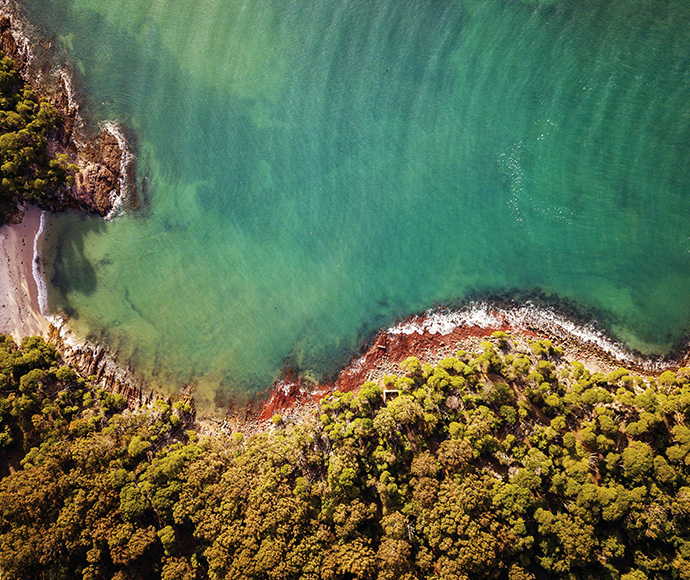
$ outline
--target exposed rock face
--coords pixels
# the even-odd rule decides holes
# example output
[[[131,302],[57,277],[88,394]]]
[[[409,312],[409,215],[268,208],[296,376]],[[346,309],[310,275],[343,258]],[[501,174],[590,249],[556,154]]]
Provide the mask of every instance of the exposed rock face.
[[[95,137],[87,138],[83,130],[84,124],[80,116],[79,106],[72,97],[69,77],[64,70],[58,75],[54,71],[34,70],[36,64],[31,62],[31,48],[11,14],[0,15],[0,50],[14,60],[23,76],[31,83],[36,93],[50,102],[62,116],[63,124],[52,137],[49,147],[50,154],[65,153],[78,168],[73,186],[66,188],[61,204],[62,208],[70,207],[105,216],[111,212],[118,199],[134,204],[130,191],[123,191],[132,180],[133,166],[127,144],[117,128],[111,125],[101,130]]]
[[[113,199],[120,195],[120,170],[123,153],[114,135],[107,130],[103,130],[98,136],[91,141],[78,154],[80,171],[75,175],[75,183],[72,189],[72,197],[80,206],[93,211],[101,215],[106,215],[113,209]]]
[[[270,389],[245,406],[230,407],[226,416],[226,428],[250,435],[271,428],[271,418],[276,414],[295,422],[314,412],[323,397],[336,391],[355,392],[367,381],[373,381],[383,388],[385,375],[400,374],[400,363],[410,356],[415,356],[423,363],[428,362],[435,365],[444,358],[454,356],[458,350],[481,352],[481,341],[491,340],[495,330],[510,334],[512,342],[525,352],[530,352],[529,341],[548,339],[564,350],[564,359],[581,361],[591,372],[608,373],[622,366],[636,373],[659,375],[665,367],[642,367],[633,360],[621,360],[594,343],[583,340],[565,330],[559,332],[541,327],[536,319],[533,323],[526,321],[517,326],[506,323],[499,311],[494,311],[495,324],[487,325],[461,324],[444,333],[428,331],[422,323],[427,315],[413,315],[401,324],[412,322],[418,323],[419,329],[413,332],[405,333],[381,330],[360,356],[354,357],[332,382],[314,384],[293,369],[286,368]],[[670,364],[675,368],[688,365],[690,354],[685,353]],[[448,406],[460,405],[459,401],[448,400]]]
[[[25,66],[26,62],[26,55],[24,51],[20,51],[18,45],[12,32],[12,26],[11,19],[7,16],[0,16],[0,49],[7,55],[14,59],[17,65],[21,68]]]
[[[55,344],[64,362],[73,366],[85,377],[94,377],[92,383],[110,392],[123,395],[127,399],[129,407],[133,409],[151,402],[154,394],[150,391],[145,393],[139,383],[124,369],[115,362],[115,358],[108,348],[100,345],[82,344],[74,346],[66,343],[57,328],[51,326],[49,341]]]

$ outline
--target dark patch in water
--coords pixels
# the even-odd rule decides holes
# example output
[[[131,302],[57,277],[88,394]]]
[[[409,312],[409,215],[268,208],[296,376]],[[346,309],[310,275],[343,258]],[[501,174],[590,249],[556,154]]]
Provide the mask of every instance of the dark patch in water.
[[[55,244],[56,251],[52,274],[50,279],[53,286],[59,289],[64,303],[60,305],[65,311],[72,310],[67,295],[74,291],[89,295],[93,294],[97,288],[97,278],[94,268],[85,256],[85,242],[86,236],[74,236],[70,228],[65,229],[55,233],[57,240]],[[104,221],[96,218],[80,216],[79,221],[89,226],[84,230],[85,234],[94,233],[102,233],[105,227]]]

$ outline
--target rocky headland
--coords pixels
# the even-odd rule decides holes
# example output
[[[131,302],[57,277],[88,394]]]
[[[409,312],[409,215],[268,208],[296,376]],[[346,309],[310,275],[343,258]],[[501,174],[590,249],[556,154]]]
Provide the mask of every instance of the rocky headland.
[[[85,119],[74,95],[71,75],[67,69],[45,62],[35,56],[34,44],[39,44],[43,52],[49,53],[51,43],[43,40],[35,40],[29,26],[11,6],[6,5],[0,13],[0,50],[14,61],[24,79],[30,83],[37,94],[52,104],[63,120],[49,139],[49,152],[53,155],[60,153],[67,154],[71,163],[77,166],[74,183],[60,192],[60,200],[56,209],[73,208],[105,217],[111,215],[122,205],[137,206],[132,189],[134,165],[131,149],[131,138],[125,139],[121,126],[109,122],[95,132]]]
[[[52,158],[63,153],[76,168],[73,183],[63,185],[57,193],[57,202],[50,209],[61,210],[70,208],[108,218],[127,208],[136,208],[137,202],[133,189],[134,169],[131,134],[125,138],[121,125],[110,122],[98,126],[84,114],[76,97],[71,72],[62,65],[56,65],[51,61],[52,41],[42,38],[21,15],[12,2],[2,2],[0,6],[0,52],[13,60],[22,77],[39,97],[48,101],[59,114],[60,120],[48,138],[48,152]],[[0,227],[3,254],[0,263],[0,333],[12,334],[17,343],[25,336],[39,334],[57,346],[65,363],[71,364],[86,377],[91,376],[99,387],[124,395],[133,408],[151,399],[129,372],[118,364],[108,348],[79,340],[70,333],[64,320],[48,315],[41,303],[41,293],[45,297],[40,258],[40,239],[43,228],[43,218],[38,209],[18,207],[16,215],[10,216],[10,224]]]

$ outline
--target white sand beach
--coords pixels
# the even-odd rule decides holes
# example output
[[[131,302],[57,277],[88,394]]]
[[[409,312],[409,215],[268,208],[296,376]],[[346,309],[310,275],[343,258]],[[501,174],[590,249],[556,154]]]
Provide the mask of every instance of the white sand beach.
[[[39,229],[41,210],[32,207],[27,212],[21,224],[0,226],[0,333],[12,335],[15,341],[19,343],[24,336],[37,335],[47,336],[49,322],[40,312],[38,297],[38,289],[32,273],[33,248],[35,235]]]

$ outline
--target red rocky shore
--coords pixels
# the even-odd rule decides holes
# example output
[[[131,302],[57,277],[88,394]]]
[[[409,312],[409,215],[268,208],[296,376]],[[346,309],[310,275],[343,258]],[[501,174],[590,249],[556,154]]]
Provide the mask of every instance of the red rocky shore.
[[[655,375],[669,369],[688,365],[688,354],[674,361],[655,361],[616,351],[614,344],[583,338],[566,329],[547,324],[537,315],[534,319],[516,318],[514,310],[487,309],[483,320],[464,319],[461,310],[460,323],[453,319],[439,329],[433,320],[437,313],[412,316],[390,329],[381,330],[360,355],[354,357],[332,382],[316,383],[287,367],[266,393],[247,403],[230,403],[222,421],[209,417],[198,417],[200,430],[242,432],[247,436],[270,429],[275,415],[287,422],[301,422],[314,415],[321,400],[335,391],[356,392],[363,383],[370,381],[383,385],[383,378],[389,374],[401,374],[399,364],[410,356],[415,356],[423,363],[437,364],[440,360],[455,355],[458,350],[479,351],[481,342],[493,339],[492,334],[498,330],[507,333],[518,348],[528,350],[530,341],[548,339],[556,346],[562,347],[564,360],[578,360],[593,372],[607,372],[622,367],[642,375]],[[85,376],[93,376],[95,384],[126,397],[131,408],[150,403],[157,396],[149,389],[144,389],[128,370],[118,365],[116,356],[105,347],[89,344],[68,344],[54,327],[50,340],[56,344],[65,362],[73,365]],[[185,387],[179,396],[193,403],[193,387]]]
[[[29,25],[22,20],[15,9],[7,6],[0,14],[0,51],[14,60],[24,78],[30,83],[37,94],[51,103],[60,114],[63,120],[62,126],[50,137],[49,150],[52,154],[65,153],[79,169],[75,176],[75,183],[63,193],[59,210],[69,207],[107,217],[122,203],[137,205],[129,186],[133,181],[134,165],[128,143],[118,126],[109,123],[93,136],[87,136],[87,127],[73,94],[71,77],[67,71],[38,61],[35,55],[37,48],[47,54],[51,47],[51,42],[29,40]]]
[[[269,396],[263,400],[251,402],[242,408],[229,408],[228,419],[231,428],[249,434],[265,430],[275,415],[280,415],[283,420],[290,421],[300,420],[317,408],[321,399],[334,392],[356,392],[364,382],[373,381],[381,384],[386,374],[400,374],[399,363],[411,356],[416,356],[422,362],[436,363],[463,348],[467,350],[477,346],[497,330],[512,332],[507,325],[488,328],[472,325],[455,328],[449,335],[436,334],[426,331],[403,334],[393,334],[386,330],[381,330],[363,355],[354,358],[338,375],[334,381],[315,383],[302,377],[294,369],[286,369],[269,390]],[[523,335],[535,340],[539,338],[537,334],[523,331]]]
[[[399,364],[411,355],[416,357],[423,363],[436,364],[443,359],[454,355],[459,350],[472,351],[480,350],[480,343],[491,338],[495,331],[504,331],[516,342],[526,347],[528,342],[547,339],[555,346],[563,348],[565,360],[578,360],[593,372],[609,372],[621,367],[643,375],[656,375],[669,368],[676,368],[688,365],[689,357],[687,353],[677,360],[664,362],[638,357],[631,353],[625,356],[615,349],[608,349],[606,342],[584,339],[563,328],[557,329],[538,320],[522,320],[517,324],[509,309],[486,310],[493,320],[489,323],[463,323],[439,331],[427,324],[430,314],[412,316],[393,328],[380,331],[362,355],[355,357],[338,375],[334,381],[318,384],[305,379],[292,369],[286,369],[268,392],[268,396],[243,407],[229,409],[227,420],[230,428],[250,434],[270,428],[272,418],[276,415],[287,421],[299,421],[315,411],[321,399],[337,390],[341,392],[356,391],[365,381],[373,381],[381,385],[387,374],[401,374]]]

